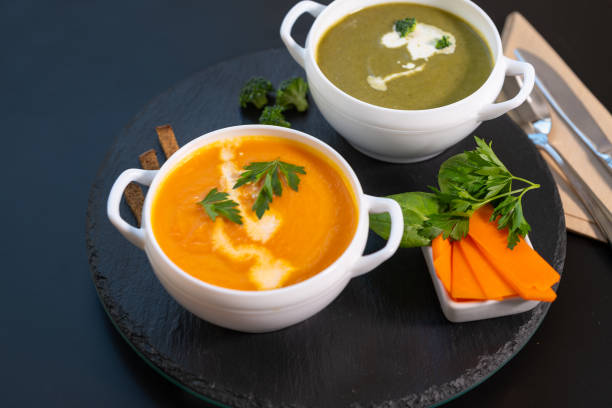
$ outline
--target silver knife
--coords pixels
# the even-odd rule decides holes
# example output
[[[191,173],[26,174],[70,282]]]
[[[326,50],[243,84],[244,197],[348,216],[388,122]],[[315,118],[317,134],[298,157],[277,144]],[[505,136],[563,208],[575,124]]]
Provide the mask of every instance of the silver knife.
[[[579,99],[555,70],[547,63],[535,55],[526,50],[519,48],[513,51],[519,60],[529,62],[534,66],[536,73],[536,85],[542,92],[549,103],[553,108],[585,145],[600,161],[612,176],[612,144]]]

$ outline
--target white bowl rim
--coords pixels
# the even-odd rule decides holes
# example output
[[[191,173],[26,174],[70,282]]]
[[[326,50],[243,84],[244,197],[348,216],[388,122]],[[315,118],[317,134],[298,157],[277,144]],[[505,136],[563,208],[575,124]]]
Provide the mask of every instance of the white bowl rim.
[[[383,107],[363,101],[349,94],[342,90],[333,83],[327,77],[321,70],[314,56],[316,48],[320,41],[311,46],[311,40],[310,33],[319,20],[319,16],[324,14],[329,7],[349,0],[335,0],[327,6],[316,19],[308,33],[305,45],[306,55],[315,71],[323,80],[328,85],[332,87],[337,91],[350,100],[366,108],[377,110],[381,113],[389,113],[409,115],[417,115],[425,113],[441,113],[472,102],[484,88],[489,86],[492,81],[496,71],[501,69],[500,61],[504,61],[500,36],[495,25],[489,16],[476,4],[469,0],[448,0],[451,1],[462,2],[474,8],[480,15],[490,26],[495,34],[495,45],[498,51],[497,58],[494,59],[493,66],[489,75],[479,88],[467,96],[453,103],[434,108],[424,109],[399,109]],[[429,7],[440,9],[468,23],[473,30],[482,38],[492,55],[493,51],[481,32],[468,21],[462,17],[440,7],[426,5]],[[380,4],[403,3],[418,3],[419,0],[402,1],[400,0],[382,0],[380,3],[366,6],[352,13]],[[350,14],[346,13],[326,27],[320,37],[322,38],[332,26]]]
[[[314,284],[331,273],[340,262],[344,262],[349,253],[357,245],[358,232],[365,222],[368,222],[367,213],[364,203],[362,187],[353,169],[343,157],[334,149],[322,141],[306,133],[294,129],[268,125],[253,124],[226,127],[212,131],[195,138],[183,146],[176,152],[162,165],[149,189],[143,210],[144,229],[147,236],[146,240],[145,251],[151,246],[170,267],[173,273],[185,278],[200,288],[217,292],[221,294],[252,298],[264,298],[299,291]],[[249,130],[262,131],[269,131],[281,133],[286,132],[311,141],[317,146],[316,150],[330,160],[334,159],[344,167],[340,169],[352,184],[351,188],[355,196],[358,215],[357,225],[351,240],[340,256],[326,268],[306,279],[291,285],[273,289],[261,290],[243,290],[227,288],[209,283],[192,276],[173,262],[160,247],[154,235],[151,223],[151,209],[155,194],[150,194],[150,192],[156,193],[160,184],[170,170],[174,168],[185,158],[204,145],[194,148],[203,138],[213,137],[229,131],[243,131],[248,132]],[[246,133],[242,136],[267,136],[263,133],[252,135]],[[303,302],[308,302],[310,297],[303,300]],[[281,136],[269,135],[273,137],[283,137]]]

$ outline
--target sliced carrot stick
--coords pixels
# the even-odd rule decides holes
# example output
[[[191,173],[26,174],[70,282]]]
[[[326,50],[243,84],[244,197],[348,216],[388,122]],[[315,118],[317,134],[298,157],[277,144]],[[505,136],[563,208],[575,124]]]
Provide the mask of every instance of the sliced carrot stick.
[[[551,289],[552,285],[559,281],[559,274],[534,250],[522,239],[512,250],[507,247],[507,230],[497,230],[497,224],[489,221],[493,210],[491,206],[485,206],[474,213],[470,219],[469,234],[481,252],[485,256],[508,285],[512,287],[524,299],[548,301],[553,301],[556,297],[556,293]]]
[[[470,267],[460,246],[456,245],[457,241],[453,243],[452,256],[451,297],[455,299],[468,299],[481,300],[487,298],[484,292],[478,283]]]
[[[501,300],[508,297],[517,296],[517,292],[502,279],[489,261],[485,258],[471,238],[468,236],[453,244],[460,247],[477,281],[488,299]]]
[[[451,291],[451,266],[452,246],[449,239],[443,239],[442,234],[439,235],[439,236],[432,240],[432,248],[433,262],[436,273],[449,295]]]

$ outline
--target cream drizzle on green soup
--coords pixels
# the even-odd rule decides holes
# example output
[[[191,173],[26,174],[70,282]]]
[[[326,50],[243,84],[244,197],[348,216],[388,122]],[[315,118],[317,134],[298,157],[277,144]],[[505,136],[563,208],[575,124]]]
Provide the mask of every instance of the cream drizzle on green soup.
[[[343,91],[356,98],[375,105],[389,108],[410,110],[440,107],[463,99],[478,89],[487,79],[492,69],[493,62],[488,44],[475,29],[459,17],[437,8],[409,3],[391,3],[362,9],[346,17],[328,30],[319,42],[316,56],[318,65],[328,79]],[[413,24],[409,24],[409,30],[403,30],[395,22],[405,19]]]

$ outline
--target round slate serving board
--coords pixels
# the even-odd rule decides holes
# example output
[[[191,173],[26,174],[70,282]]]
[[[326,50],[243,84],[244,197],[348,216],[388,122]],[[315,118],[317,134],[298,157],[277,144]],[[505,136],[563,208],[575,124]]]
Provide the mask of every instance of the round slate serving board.
[[[332,304],[309,320],[284,330],[266,334],[246,334],[223,329],[201,320],[179,306],[156,280],[144,253],[124,240],[106,218],[106,201],[112,183],[123,170],[138,166],[138,154],[154,146],[162,159],[154,127],[166,123],[172,124],[180,145],[212,130],[233,125],[256,122],[259,111],[239,109],[237,98],[241,85],[253,75],[266,76],[277,86],[281,80],[303,73],[283,49],[258,52],[215,65],[176,85],[149,103],[119,134],[98,174],[90,195],[87,220],[87,243],[93,279],[105,309],[120,333],[142,357],[169,379],[208,400],[237,407],[370,406],[398,407],[437,405],[471,389],[496,371],[523,347],[540,324],[550,305],[542,303],[532,311],[517,315],[463,324],[449,323],[442,314],[420,249],[400,249],[397,254],[377,269],[353,280]],[[522,132],[506,116],[483,124],[475,133],[493,142],[494,149],[511,171],[543,185],[526,196],[524,212],[533,229],[530,236],[537,251],[561,273],[565,254],[566,236],[561,204],[553,179],[541,157]],[[318,137],[336,149],[352,165],[367,194],[382,195],[425,189],[435,184],[438,167],[447,157],[475,146],[470,137],[436,158],[418,164],[402,165],[379,162],[356,151],[329,126],[312,103],[307,114],[289,113],[294,128]],[[384,241],[370,233],[368,252],[381,247]],[[123,218],[134,221],[126,205],[122,204]]]

